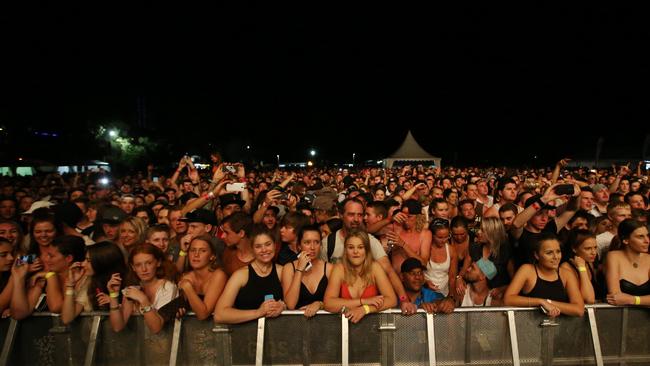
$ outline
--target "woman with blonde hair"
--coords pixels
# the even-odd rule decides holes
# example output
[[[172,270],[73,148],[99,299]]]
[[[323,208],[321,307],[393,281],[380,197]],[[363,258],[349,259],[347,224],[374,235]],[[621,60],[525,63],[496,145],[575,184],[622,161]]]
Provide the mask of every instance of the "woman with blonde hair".
[[[147,225],[141,218],[135,217],[128,217],[120,224],[118,238],[118,244],[125,254],[125,258],[128,258],[128,253],[137,245],[145,243],[146,239]]]
[[[386,274],[380,265],[374,261],[370,252],[370,242],[368,234],[362,231],[350,231],[345,239],[344,244],[344,252],[341,262],[334,265],[324,297],[324,309],[330,312],[341,312],[354,323],[358,322],[366,315],[372,312],[376,312],[393,307],[397,304],[397,297]]]

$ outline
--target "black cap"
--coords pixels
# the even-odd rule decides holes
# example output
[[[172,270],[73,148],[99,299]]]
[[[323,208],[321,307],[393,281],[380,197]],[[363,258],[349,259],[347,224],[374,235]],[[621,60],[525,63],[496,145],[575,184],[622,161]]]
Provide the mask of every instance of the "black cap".
[[[246,202],[242,200],[238,194],[233,193],[229,193],[227,194],[221,195],[219,198],[219,203],[222,208],[230,204],[236,204],[240,206],[243,206]]]
[[[124,221],[128,216],[122,209],[113,205],[104,207],[101,211],[100,220],[103,223],[114,224],[118,224]]]
[[[421,263],[419,259],[411,257],[407,259],[402,263],[401,268],[401,272],[403,273],[407,273],[413,270],[418,268],[426,271],[426,267]]]
[[[203,209],[196,209],[186,214],[185,217],[180,218],[179,221],[191,223],[192,222],[199,222],[205,224],[215,225],[216,223],[215,216],[211,211]]]

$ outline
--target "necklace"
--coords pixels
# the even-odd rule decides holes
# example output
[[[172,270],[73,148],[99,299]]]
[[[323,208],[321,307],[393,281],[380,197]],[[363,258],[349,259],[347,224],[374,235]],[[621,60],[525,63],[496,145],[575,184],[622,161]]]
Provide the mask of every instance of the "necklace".
[[[272,269],[272,267],[267,270],[262,270],[262,268],[257,263],[253,262],[252,265],[257,271],[259,275],[265,276],[266,275],[270,273]]]

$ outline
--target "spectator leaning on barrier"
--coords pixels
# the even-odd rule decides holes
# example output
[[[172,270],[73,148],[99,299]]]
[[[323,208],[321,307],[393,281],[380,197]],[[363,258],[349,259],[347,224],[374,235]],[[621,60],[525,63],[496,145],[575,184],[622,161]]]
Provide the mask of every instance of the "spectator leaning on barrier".
[[[430,289],[425,286],[424,272],[426,269],[418,258],[409,258],[402,262],[400,270],[400,276],[410,301],[414,303],[419,308],[423,309],[429,313],[451,313],[454,308],[454,300]]]
[[[393,307],[398,303],[395,293],[385,272],[379,264],[372,258],[369,235],[363,231],[353,229],[348,231],[344,241],[344,251],[340,262],[334,265],[324,299],[324,306],[327,311],[342,313],[354,323],[359,322],[365,315]],[[407,314],[414,313],[416,309],[406,311]],[[410,301],[406,297],[403,301]]]
[[[607,255],[606,266],[606,275],[608,292],[607,297],[607,303],[614,305],[650,305],[650,255],[648,251],[650,244],[647,227],[642,223],[632,219],[625,219],[618,226],[617,240],[612,241],[612,246]]]
[[[503,300],[494,298],[487,282],[493,279],[497,273],[497,269],[491,261],[482,257],[480,260],[472,263],[464,274],[463,279],[467,285],[466,290],[459,301],[461,307],[492,306],[499,306],[503,304]]]

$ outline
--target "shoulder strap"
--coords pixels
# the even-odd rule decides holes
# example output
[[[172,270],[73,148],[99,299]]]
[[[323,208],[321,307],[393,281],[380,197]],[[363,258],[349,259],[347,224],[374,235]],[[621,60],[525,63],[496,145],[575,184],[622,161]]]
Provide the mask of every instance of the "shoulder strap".
[[[336,242],[336,239],[337,231],[330,233],[327,238],[327,262],[331,261],[332,254],[333,254]]]

